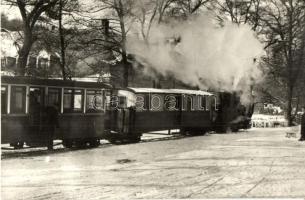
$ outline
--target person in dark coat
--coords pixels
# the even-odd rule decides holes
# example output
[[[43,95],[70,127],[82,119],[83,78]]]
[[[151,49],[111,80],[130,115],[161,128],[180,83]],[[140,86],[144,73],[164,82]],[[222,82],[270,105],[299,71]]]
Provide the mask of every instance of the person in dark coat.
[[[34,92],[32,92],[30,93],[29,110],[29,116],[31,131],[32,134],[38,134],[39,132],[41,120],[41,116],[42,108],[38,99],[38,94]]]
[[[57,110],[56,106],[52,105],[54,106],[47,106],[45,109],[46,118],[45,121],[45,128],[47,136],[47,140],[48,144],[47,145],[49,150],[52,150],[53,148],[53,140],[56,127],[59,127],[58,114],[58,110]]]
[[[300,141],[305,141],[305,107],[303,107],[302,110],[301,125],[301,136],[299,140]]]

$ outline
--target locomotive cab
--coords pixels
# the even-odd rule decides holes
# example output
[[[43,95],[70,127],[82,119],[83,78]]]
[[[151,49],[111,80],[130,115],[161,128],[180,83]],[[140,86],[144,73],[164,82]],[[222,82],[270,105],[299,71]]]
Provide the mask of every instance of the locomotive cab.
[[[251,114],[249,117],[249,112],[246,107],[246,106],[241,104],[240,98],[236,92],[231,93],[227,92],[219,92],[217,95],[218,100],[218,104],[217,117],[215,121],[215,130],[218,132],[232,132],[230,131],[236,132],[240,129],[247,129],[251,127]]]

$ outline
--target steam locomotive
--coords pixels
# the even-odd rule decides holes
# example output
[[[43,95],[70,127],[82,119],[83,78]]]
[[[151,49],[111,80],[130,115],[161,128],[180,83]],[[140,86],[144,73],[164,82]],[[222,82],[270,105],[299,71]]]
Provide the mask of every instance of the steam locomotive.
[[[117,89],[108,84],[95,82],[83,82],[63,80],[42,79],[25,77],[13,77],[1,76],[1,144],[9,144],[15,148],[22,148],[25,144],[30,147],[47,146],[51,140],[59,139],[63,141],[63,145],[68,148],[89,146],[94,148],[100,144],[100,139],[108,139],[111,143],[124,142],[139,142],[143,133],[152,131],[178,129],[183,134],[203,134],[209,131],[223,132],[249,128],[250,118],[236,94],[222,92],[214,93],[197,90],[175,89],[135,88],[127,88]],[[55,115],[48,111],[51,110],[56,111]]]

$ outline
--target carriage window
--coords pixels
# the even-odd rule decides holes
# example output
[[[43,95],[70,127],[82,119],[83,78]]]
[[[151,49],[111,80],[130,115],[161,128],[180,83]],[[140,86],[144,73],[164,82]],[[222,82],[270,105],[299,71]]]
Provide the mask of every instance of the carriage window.
[[[165,110],[172,111],[176,111],[180,109],[181,100],[180,96],[169,94],[171,95],[166,95],[164,101],[164,106]]]
[[[219,110],[220,108],[220,97],[218,93],[217,95],[215,95],[213,99],[214,99],[213,102],[213,103],[215,106],[215,110]]]
[[[25,113],[26,101],[26,87],[22,86],[12,86],[11,89],[11,105],[10,107],[11,113]]]
[[[212,104],[211,103],[213,98],[207,96],[205,97],[206,99],[206,110],[210,110],[211,109],[211,105],[214,105]]]
[[[61,89],[59,88],[49,88],[48,91],[48,106],[56,106],[59,111],[61,107]]]
[[[101,90],[87,90],[86,97],[86,112],[99,112],[104,110],[104,103],[103,94]]]
[[[207,105],[207,100],[206,96],[198,96],[198,102],[199,100],[198,105],[198,110],[205,110],[205,107],[208,111],[208,107],[206,107]]]
[[[1,114],[7,114],[7,87],[5,86],[1,86]]]
[[[30,100],[30,104],[36,104],[43,105],[44,103],[44,88],[35,87],[31,87],[30,90],[30,95],[29,93]]]
[[[150,103],[151,101],[150,110],[153,111],[163,111],[164,105],[163,107],[164,103],[164,96],[160,94],[152,94],[151,96]]]
[[[212,110],[218,110],[219,106],[217,101],[217,97],[213,96],[215,97],[212,97],[211,102]]]
[[[136,97],[136,110],[139,111],[144,111],[149,109],[149,95],[142,94],[138,94]]]
[[[64,89],[64,105],[63,103],[64,112],[82,112],[83,104],[83,90],[79,89]]]
[[[194,106],[193,103],[194,105],[193,100],[194,102],[193,96],[189,95],[184,95],[183,98],[183,110],[187,111],[191,111],[194,110]]]
[[[105,103],[106,109],[110,109],[111,105],[111,98],[112,94],[111,91],[107,90],[104,91],[105,97]]]
[[[127,108],[127,100],[126,96],[119,96],[118,99],[118,107],[121,108]]]

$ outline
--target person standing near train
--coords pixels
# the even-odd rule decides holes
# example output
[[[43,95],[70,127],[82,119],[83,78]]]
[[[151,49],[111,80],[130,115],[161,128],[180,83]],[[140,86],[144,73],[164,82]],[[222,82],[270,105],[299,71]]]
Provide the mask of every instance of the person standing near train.
[[[58,113],[58,109],[56,105],[50,105],[45,108],[46,119],[45,120],[45,130],[47,137],[47,144],[48,150],[52,150],[53,148],[53,141],[56,128],[57,127],[59,127]]]
[[[301,125],[301,136],[299,140],[300,141],[305,141],[305,107],[303,107],[302,110]]]

